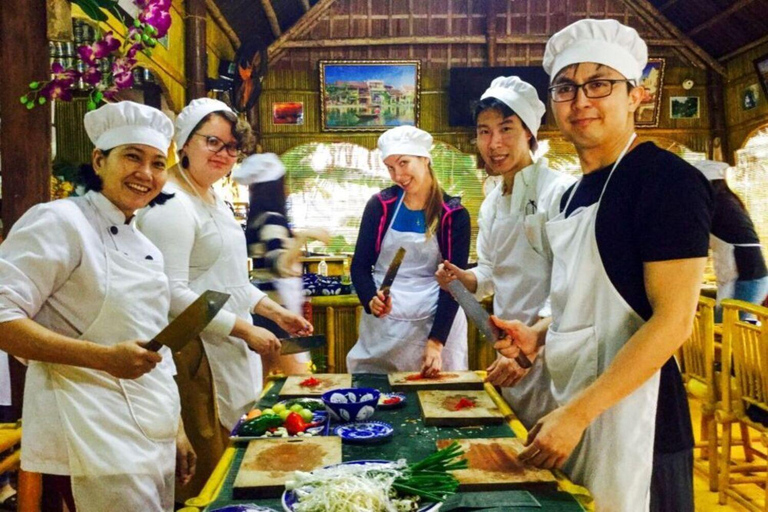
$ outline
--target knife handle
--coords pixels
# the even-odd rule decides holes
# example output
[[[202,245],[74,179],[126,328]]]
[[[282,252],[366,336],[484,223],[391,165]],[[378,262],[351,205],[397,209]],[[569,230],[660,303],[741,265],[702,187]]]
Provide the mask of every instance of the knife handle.
[[[532,364],[529,358],[521,351],[514,359],[521,368],[526,369],[531,368]]]
[[[386,299],[390,294],[390,286],[383,286],[378,290],[382,292]]]
[[[144,348],[150,351],[156,352],[160,350],[161,349],[163,345],[155,340],[154,339],[145,344]]]

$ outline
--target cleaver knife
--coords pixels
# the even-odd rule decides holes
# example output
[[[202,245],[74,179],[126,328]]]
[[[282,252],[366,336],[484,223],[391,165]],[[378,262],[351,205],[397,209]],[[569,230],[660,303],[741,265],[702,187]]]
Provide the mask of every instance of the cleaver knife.
[[[207,290],[183,311],[149,342],[144,347],[149,350],[157,351],[164,345],[169,347],[174,352],[178,352],[190,341],[200,334],[221,309],[230,297],[230,294]]]
[[[401,264],[406,253],[406,249],[400,246],[388,268],[379,290],[379,291],[383,292],[385,297],[389,295],[391,286],[399,270]]]
[[[457,278],[448,284],[449,291],[481,333],[488,342],[493,343],[505,337],[505,333],[493,324],[488,313],[476,299]],[[514,360],[524,369],[530,368],[533,365],[526,355],[521,350]]]
[[[287,355],[306,352],[326,345],[326,339],[325,335],[314,335],[312,336],[285,338],[280,339],[281,345],[281,355]]]

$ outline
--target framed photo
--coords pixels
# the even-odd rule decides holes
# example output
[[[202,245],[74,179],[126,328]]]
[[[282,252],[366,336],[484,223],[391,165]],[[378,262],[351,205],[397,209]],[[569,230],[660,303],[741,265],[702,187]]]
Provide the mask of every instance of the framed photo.
[[[700,98],[693,96],[685,96],[681,97],[670,97],[670,119],[698,119],[700,116]]]
[[[276,102],[272,104],[272,121],[274,125],[304,125],[304,106],[303,102]]]
[[[760,96],[760,86],[756,83],[747,87],[742,90],[741,98],[741,102],[742,110],[750,110],[756,107]]]
[[[362,61],[320,61],[321,113],[321,125],[323,131],[383,131],[396,126],[407,125],[418,126],[419,116],[420,61],[402,61],[396,60]]]
[[[754,60],[754,65],[758,75],[760,83],[767,98],[768,96],[768,54]]]
[[[640,82],[644,89],[645,94],[643,99],[635,114],[635,126],[658,127],[662,89],[664,78],[665,62],[665,58],[649,58],[646,67],[644,68]]]

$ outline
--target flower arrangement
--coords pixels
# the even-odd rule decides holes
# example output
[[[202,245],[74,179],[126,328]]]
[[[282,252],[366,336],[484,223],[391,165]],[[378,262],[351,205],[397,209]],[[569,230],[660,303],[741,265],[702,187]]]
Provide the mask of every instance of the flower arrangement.
[[[85,66],[83,72],[56,62],[51,65],[51,79],[47,81],[34,81],[29,84],[29,91],[19,99],[28,110],[52,100],[71,101],[77,83],[81,78],[89,93],[88,110],[94,110],[105,98],[111,100],[120,89],[130,88],[133,84],[133,69],[137,63],[136,54],[141,52],[150,57],[158,39],[166,35],[171,25],[171,0],[133,0],[134,4],[140,9],[140,13],[128,29],[127,36],[122,45],[111,30],[103,34],[99,29],[94,44],[82,44],[77,49],[77,54]],[[88,16],[98,21],[105,21],[107,17],[103,10],[111,12],[122,19],[116,7],[116,0],[69,0],[81,7]],[[107,71],[99,67],[99,61],[115,54],[122,47],[122,56],[116,56]]]

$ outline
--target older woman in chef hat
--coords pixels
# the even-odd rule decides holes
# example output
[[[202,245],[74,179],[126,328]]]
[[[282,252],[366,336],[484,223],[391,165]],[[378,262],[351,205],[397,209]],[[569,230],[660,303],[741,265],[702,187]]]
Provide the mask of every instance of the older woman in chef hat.
[[[387,131],[378,139],[378,147],[394,185],[374,195],[364,209],[351,269],[353,284],[366,313],[361,320],[358,340],[347,356],[347,366],[352,373],[371,373],[384,374],[395,371],[419,371],[425,376],[435,376],[442,370],[467,370],[467,346],[466,317],[449,293],[440,289],[434,275],[443,260],[448,260],[460,268],[466,268],[469,250],[470,230],[469,215],[458,197],[451,197],[443,192],[433,171],[430,151],[433,140],[429,133],[412,126],[401,126]],[[388,293],[380,290],[386,272],[401,247],[407,251]]]
[[[330,240],[329,232],[321,228],[292,229],[289,223],[286,205],[285,177],[286,167],[274,152],[250,155],[232,172],[232,179],[239,184],[249,187],[250,196],[246,234],[248,255],[253,261],[252,282],[270,297],[290,311],[301,315],[304,300],[301,261],[304,243],[315,238],[327,244]],[[280,356],[279,360],[263,360],[265,374],[277,372],[287,375],[305,373],[310,359],[308,351],[300,354]],[[269,318],[254,315],[254,324],[268,329],[280,337],[286,336],[285,331]]]
[[[312,333],[312,326],[300,316],[287,310],[269,298],[250,283],[248,272],[246,242],[243,231],[229,207],[211,187],[230,173],[242,150],[248,149],[252,136],[250,128],[224,102],[202,97],[192,101],[177,117],[175,139],[180,162],[171,169],[166,191],[175,194],[174,199],[161,206],[146,210],[140,215],[137,225],[161,250],[165,259],[165,269],[171,284],[171,314],[177,315],[207,289],[229,293],[231,297],[200,337],[175,354],[183,416],[188,435],[198,455],[197,475],[190,484],[177,490],[178,500],[197,495],[226,448],[230,432],[241,416],[247,412],[258,399],[262,388],[261,355],[273,355],[281,348],[277,337],[268,330],[252,325],[251,313],[268,317],[290,334]]]
[[[85,128],[94,146],[91,165],[86,170],[87,193],[82,197],[59,200],[33,207],[18,220],[0,248],[0,349],[29,361],[24,401],[22,469],[44,474],[43,481],[58,491],[70,510],[98,512],[113,510],[117,502],[123,510],[173,510],[174,472],[178,445],[180,475],[185,482],[194,470],[194,456],[180,424],[179,396],[173,379],[174,367],[170,352],[164,348],[158,353],[146,350],[143,345],[167,325],[171,294],[161,252],[134,227],[134,213],[154,201],[167,180],[166,157],[174,127],[166,115],[151,107],[126,101],[102,107],[85,115]]]

